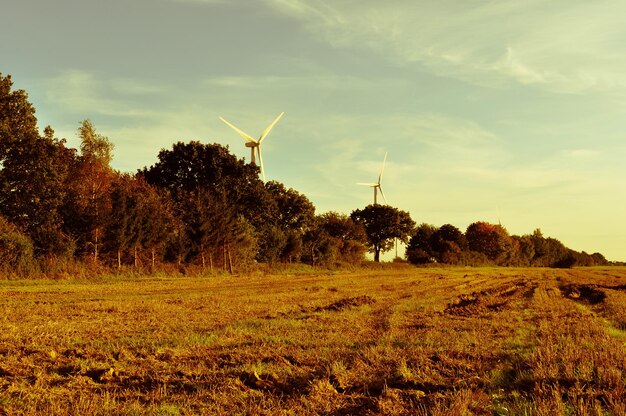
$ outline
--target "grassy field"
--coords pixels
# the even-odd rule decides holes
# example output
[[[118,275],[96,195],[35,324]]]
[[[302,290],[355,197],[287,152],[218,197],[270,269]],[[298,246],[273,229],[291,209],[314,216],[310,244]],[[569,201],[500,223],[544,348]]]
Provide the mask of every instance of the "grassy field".
[[[554,270],[550,269],[417,269],[401,267],[397,269],[338,274],[183,278],[110,278],[92,282],[66,281],[0,281],[0,414],[99,415],[293,414],[476,415],[626,415],[626,268]]]

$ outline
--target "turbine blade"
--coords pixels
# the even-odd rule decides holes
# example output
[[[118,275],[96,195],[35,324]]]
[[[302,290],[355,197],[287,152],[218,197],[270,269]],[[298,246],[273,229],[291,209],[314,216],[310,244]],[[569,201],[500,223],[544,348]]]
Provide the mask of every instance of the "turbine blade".
[[[250,136],[249,135],[230,123],[228,121],[221,117],[219,117],[220,119],[221,120],[234,130],[246,140],[253,143],[257,143],[257,141],[255,140]]]
[[[357,185],[360,185],[372,187],[377,187],[380,185],[377,183],[357,183]]]
[[[378,183],[380,184],[383,174],[386,162],[388,152],[386,152],[383,162],[380,174],[379,173]]]
[[[264,183],[265,181],[265,177],[263,161],[262,159],[260,146],[257,146],[257,147],[259,162],[260,167],[263,179]]]
[[[265,139],[271,130],[274,126],[280,119],[284,114],[284,112],[281,112],[276,118],[262,133],[258,141],[260,143]]]
[[[383,191],[382,189],[383,188],[379,186],[378,189],[379,189],[384,201],[385,201],[385,204],[389,205],[387,201]]]

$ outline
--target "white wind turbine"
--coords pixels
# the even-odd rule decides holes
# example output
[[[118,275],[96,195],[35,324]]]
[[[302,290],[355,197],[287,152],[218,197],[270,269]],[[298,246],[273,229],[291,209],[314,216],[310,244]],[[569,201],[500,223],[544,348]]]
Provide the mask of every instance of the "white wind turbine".
[[[271,130],[284,114],[282,111],[274,120],[262,133],[258,140],[253,139],[252,137],[227,121],[224,118],[220,117],[221,120],[234,130],[246,140],[245,146],[251,148],[251,163],[256,164],[255,150],[258,155],[259,163],[264,182],[265,180],[265,176],[263,162],[261,154],[261,149],[260,147],[262,142],[267,136]]]
[[[387,152],[384,158],[382,167],[379,175],[378,180],[376,183],[358,183],[358,185],[362,185],[367,186],[374,188],[374,205],[377,205],[378,201],[377,200],[377,196],[379,189],[385,203],[386,204],[388,204],[381,186],[381,181],[383,174],[385,166],[387,156]]]

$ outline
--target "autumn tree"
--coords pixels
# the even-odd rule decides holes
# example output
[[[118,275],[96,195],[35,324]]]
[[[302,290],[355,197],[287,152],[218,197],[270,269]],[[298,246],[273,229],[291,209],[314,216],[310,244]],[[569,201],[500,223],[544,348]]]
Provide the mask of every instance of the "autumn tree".
[[[484,254],[491,261],[498,263],[507,261],[513,252],[513,247],[508,233],[505,228],[500,225],[485,223],[487,222],[476,222],[469,225],[466,231],[465,235],[468,244],[468,248],[473,251]]]
[[[415,225],[408,212],[402,211],[390,206],[374,204],[376,205],[369,205],[362,210],[358,209],[352,212],[351,217],[354,221],[363,225],[367,236],[370,247],[370,252],[374,253],[374,261],[379,262],[381,252],[386,252],[392,248],[395,239],[406,243],[409,237],[413,232]]]
[[[97,133],[94,124],[89,120],[82,121],[78,130],[78,135],[81,141],[79,158],[74,165],[70,177],[68,202],[65,212],[65,220],[68,231],[76,238],[81,252],[85,253],[90,252],[94,262],[98,262],[98,258],[101,247],[104,228],[108,219],[111,206],[110,195],[111,186],[116,174],[110,166],[112,155],[113,145],[108,138]]]

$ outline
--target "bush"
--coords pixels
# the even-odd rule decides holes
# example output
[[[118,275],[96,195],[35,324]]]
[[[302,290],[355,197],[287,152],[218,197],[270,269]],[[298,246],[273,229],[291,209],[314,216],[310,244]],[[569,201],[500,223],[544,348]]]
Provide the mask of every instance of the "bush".
[[[19,274],[23,274],[27,273],[33,269],[34,262],[32,241],[15,226],[7,221],[4,217],[0,217],[0,268]]]

